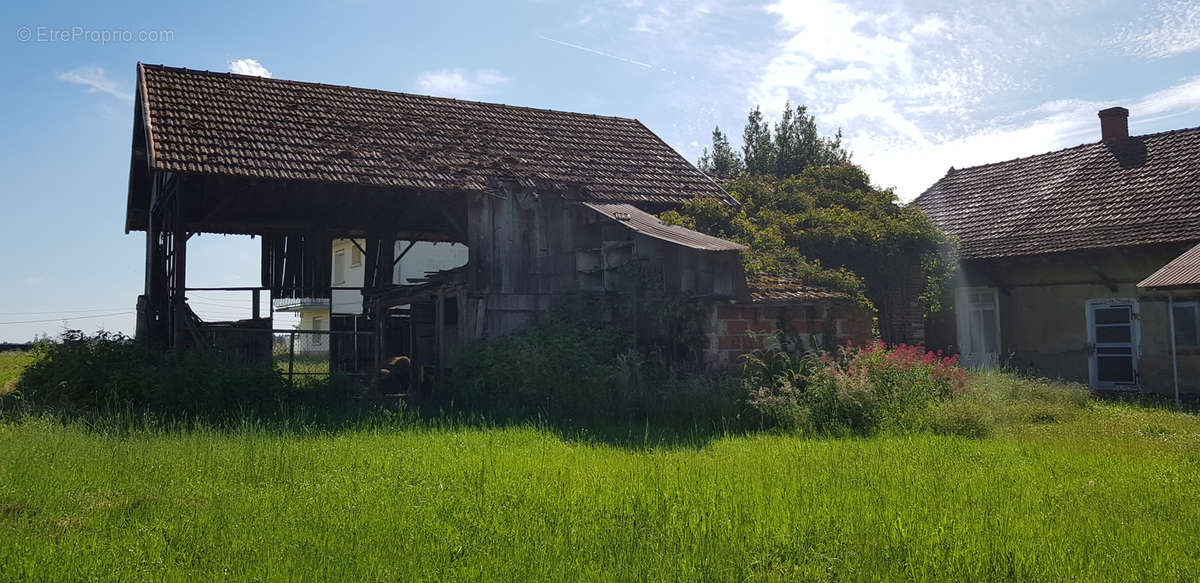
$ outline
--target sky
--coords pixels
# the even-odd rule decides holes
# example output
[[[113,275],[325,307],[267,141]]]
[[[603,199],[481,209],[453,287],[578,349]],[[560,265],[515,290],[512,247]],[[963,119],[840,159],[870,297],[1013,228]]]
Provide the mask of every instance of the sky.
[[[1200,126],[1200,0],[1016,0],[1005,2],[786,0],[750,3],[715,0],[681,1],[418,3],[368,2],[265,3],[209,1],[201,3],[9,2],[1,6],[0,103],[0,198],[0,341],[22,341],[72,328],[133,332],[135,297],[143,290],[144,234],[123,232],[137,61],[637,118],[694,163],[715,125],[726,131],[737,146],[748,109],[758,104],[773,119],[788,101],[807,106],[824,132],[841,131],[854,159],[880,188],[893,188],[903,202],[913,198],[952,168],[1041,153],[1100,139],[1097,110],[1118,104],[1129,108],[1132,135]],[[221,286],[254,285],[258,269],[257,245],[245,238],[202,235],[189,243],[189,285]],[[214,319],[248,314],[248,294],[199,293],[188,296],[201,316]]]

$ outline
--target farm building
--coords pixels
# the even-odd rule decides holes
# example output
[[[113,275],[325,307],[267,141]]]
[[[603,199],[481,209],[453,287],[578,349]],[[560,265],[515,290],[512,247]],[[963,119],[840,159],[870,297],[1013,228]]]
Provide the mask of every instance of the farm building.
[[[1048,375],[1083,382],[1103,390],[1136,390],[1171,394],[1177,386],[1182,392],[1200,392],[1200,340],[1197,336],[1197,288],[1185,278],[1142,281],[1200,241],[1200,127],[1141,136],[1128,136],[1128,110],[1119,107],[1101,111],[1101,141],[1040,155],[964,169],[953,169],[914,201],[938,226],[960,239],[961,269],[954,284],[954,310],[927,323],[928,344],[960,352],[967,364],[990,367],[1002,362]]]
[[[659,222],[651,213],[671,209],[695,197],[711,197],[733,206],[736,201],[636,120],[139,64],[135,109],[126,230],[146,232],[146,288],[139,301],[139,337],[151,345],[174,350],[214,346],[255,355],[271,342],[257,339],[273,329],[269,314],[238,322],[203,322],[187,306],[187,239],[200,232],[252,235],[262,239],[262,284],[254,293],[268,293],[272,301],[329,300],[337,290],[361,291],[362,305],[329,316],[330,370],[365,373],[395,355],[411,355],[415,371],[436,377],[464,341],[505,334],[544,314],[567,296],[617,294],[625,266],[636,265],[659,278],[667,292],[705,305],[708,344],[702,356],[710,366],[725,364],[750,347],[745,330],[785,330],[816,344],[868,339],[872,318],[847,297],[780,278],[745,277],[737,244]],[[395,267],[410,246],[397,241],[465,245],[466,264],[420,278],[396,278]],[[333,241],[348,241],[361,256],[361,286],[336,285]]]

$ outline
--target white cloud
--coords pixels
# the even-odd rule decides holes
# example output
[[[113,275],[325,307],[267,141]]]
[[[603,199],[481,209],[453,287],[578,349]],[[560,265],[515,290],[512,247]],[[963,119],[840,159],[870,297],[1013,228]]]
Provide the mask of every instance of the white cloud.
[[[665,6],[658,6],[654,11],[638,14],[631,30],[635,32],[654,34],[668,27],[671,23],[671,18],[670,13]]]
[[[86,86],[89,93],[104,93],[125,101],[133,101],[133,93],[120,90],[115,81],[109,78],[101,67],[82,67],[70,71],[58,74],[57,79],[66,82]]]
[[[1032,110],[1030,117],[944,140],[921,134],[896,137],[859,130],[845,138],[855,153],[855,160],[871,171],[873,181],[878,184],[897,187],[897,192],[906,200],[913,198],[944,175],[950,166],[960,168],[1037,154],[1100,140],[1100,130],[1096,111],[1119,104],[1112,102],[1073,100],[1057,100],[1044,103]],[[1120,103],[1131,110],[1130,127],[1131,134],[1147,133],[1138,129],[1138,125],[1153,125],[1168,119],[1200,111],[1200,77],[1195,77],[1168,88],[1148,94],[1129,103]]]
[[[975,47],[993,40],[981,34],[983,27],[958,15],[948,15],[959,20],[952,25],[944,15],[929,13],[916,18],[901,10],[890,12],[859,10],[839,0],[780,0],[765,10],[778,18],[784,36],[749,96],[751,103],[760,103],[769,114],[780,111],[786,98],[802,101],[817,111],[827,111],[867,89],[886,90],[902,112],[916,106],[928,112],[963,113],[982,96],[1010,84],[1010,77],[1001,69],[984,69],[984,64],[996,60]],[[972,41],[956,41],[946,31],[953,29]]]
[[[230,72],[237,74],[272,78],[272,73],[257,60],[249,58],[244,58],[229,62],[228,65]]]
[[[1088,30],[1073,23],[1109,9],[1104,0],[1051,0],[1022,3],[989,3],[947,9],[944,2],[916,0],[891,6],[863,8],[856,0],[777,0],[765,10],[777,19],[778,40],[745,95],[750,105],[760,104],[767,116],[777,116],[786,100],[807,105],[827,133],[840,127],[857,163],[862,164],[880,186],[896,186],[900,196],[910,199],[943,175],[948,167],[999,161],[1099,139],[1095,121],[1096,103],[1075,101],[1046,102],[1032,112],[1026,102],[1051,75],[1092,53],[1097,43]],[[1150,118],[1159,105],[1175,113],[1193,98],[1191,91],[1180,91],[1140,103],[1142,119]],[[1024,106],[1024,113],[1007,114]]]
[[[916,36],[935,36],[941,34],[943,30],[947,28],[948,23],[938,15],[928,15],[911,29],[912,34]]]
[[[418,76],[416,83],[419,92],[434,95],[467,99],[477,99],[487,96],[500,86],[507,84],[510,80],[499,71],[494,69],[484,69],[472,71],[465,71],[461,69],[426,71]]]
[[[1148,59],[1160,59],[1191,52],[1200,51],[1200,3],[1193,0],[1160,0],[1153,10],[1127,26],[1117,35],[1114,44],[1122,48],[1129,54]]]

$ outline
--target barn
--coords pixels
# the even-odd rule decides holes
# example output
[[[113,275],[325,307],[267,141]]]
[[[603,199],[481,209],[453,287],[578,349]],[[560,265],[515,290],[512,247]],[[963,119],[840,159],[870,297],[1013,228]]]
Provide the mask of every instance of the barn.
[[[334,241],[352,241],[363,257],[362,310],[330,317],[329,342],[329,371],[366,375],[394,355],[411,356],[416,374],[436,379],[463,342],[506,334],[544,315],[566,296],[617,294],[630,264],[654,274],[666,292],[704,305],[707,344],[699,357],[709,366],[726,365],[752,346],[747,330],[785,331],[817,344],[867,340],[872,318],[848,297],[784,278],[743,273],[741,245],[661,222],[653,215],[697,197],[710,197],[730,206],[738,202],[636,120],[339,86],[138,64],[126,230],[146,233],[146,285],[138,303],[138,338],[162,350],[216,349],[266,361],[278,335],[269,313],[238,322],[205,322],[188,306],[187,240],[198,233],[249,234],[261,240],[261,285],[246,290],[274,299],[331,297],[331,249]],[[460,242],[468,247],[467,265],[412,281],[395,281],[392,268],[404,251],[395,242]]]

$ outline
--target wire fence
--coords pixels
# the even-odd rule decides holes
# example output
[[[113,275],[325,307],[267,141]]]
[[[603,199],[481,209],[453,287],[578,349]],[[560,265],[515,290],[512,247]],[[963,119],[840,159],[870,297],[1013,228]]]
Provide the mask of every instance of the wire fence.
[[[198,334],[204,342],[233,361],[244,363],[267,363],[284,373],[290,383],[302,378],[323,378],[336,374],[360,378],[365,381],[376,366],[376,333],[367,331],[339,330],[292,330],[215,326],[205,326]]]

